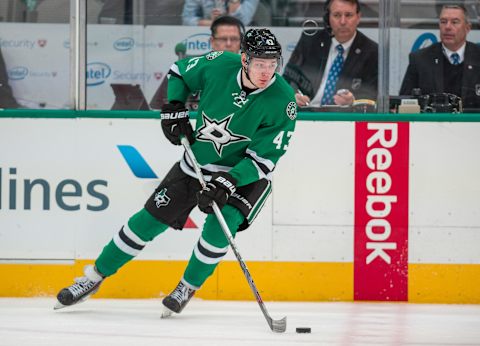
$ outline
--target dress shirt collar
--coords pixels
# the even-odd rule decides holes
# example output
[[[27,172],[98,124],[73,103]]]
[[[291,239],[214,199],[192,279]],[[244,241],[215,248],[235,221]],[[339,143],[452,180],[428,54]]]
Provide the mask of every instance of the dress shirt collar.
[[[341,44],[343,46],[344,50],[344,57],[348,56],[349,50],[352,45],[357,33],[355,32],[354,36],[349,40]],[[336,54],[337,51],[336,48],[337,45],[340,44],[336,39],[335,37],[332,37],[332,43],[330,49],[330,54],[332,51]]]
[[[449,50],[446,46],[442,44],[442,50],[444,54],[451,63],[453,63],[452,58],[451,59],[452,54],[456,53],[459,55],[460,59],[459,60],[461,64],[464,60],[464,57],[465,53],[466,41],[457,51],[453,51]]]

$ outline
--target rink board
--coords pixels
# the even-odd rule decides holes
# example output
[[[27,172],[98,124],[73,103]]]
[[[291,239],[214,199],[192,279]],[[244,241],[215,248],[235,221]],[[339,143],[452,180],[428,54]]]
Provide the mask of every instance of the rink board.
[[[313,262],[256,262],[247,260],[247,265],[254,279],[262,298],[267,301],[354,301],[353,263]],[[408,301],[416,303],[435,303],[480,304],[480,266],[471,264],[409,264],[409,272]],[[157,298],[165,296],[175,287],[186,266],[187,261],[150,261],[134,260],[105,282],[95,298]],[[22,297],[53,296],[76,276],[81,276],[84,264],[93,262],[80,260],[72,264],[40,264],[30,263],[0,264],[0,273],[9,279],[0,284],[0,297]],[[255,300],[237,261],[223,261],[197,294],[197,298],[228,300]]]
[[[164,138],[158,121],[151,119],[24,119],[1,118],[0,123],[0,217],[0,275],[11,278],[0,283],[0,296],[23,296],[52,295],[79,273],[85,261],[92,261],[131,214],[138,210],[161,178],[181,154],[180,148],[169,145]],[[356,180],[354,168],[358,165],[355,148],[359,143],[354,134],[359,123],[299,121],[288,152],[276,169],[273,194],[252,228],[237,237],[238,245],[265,300],[355,300],[355,271],[355,216]],[[403,259],[409,265],[403,274],[408,286],[408,302],[433,302],[480,303],[480,160],[478,156],[480,123],[413,122],[409,125],[408,200],[408,258]],[[98,297],[155,297],[167,293],[180,278],[203,223],[203,214],[194,209],[188,228],[181,232],[170,230],[148,245],[139,257],[106,282]],[[198,295],[208,299],[252,299],[251,293],[233,255],[230,251],[226,259]],[[133,148],[145,160],[137,168],[119,149]],[[136,177],[135,170],[150,167],[150,175]]]

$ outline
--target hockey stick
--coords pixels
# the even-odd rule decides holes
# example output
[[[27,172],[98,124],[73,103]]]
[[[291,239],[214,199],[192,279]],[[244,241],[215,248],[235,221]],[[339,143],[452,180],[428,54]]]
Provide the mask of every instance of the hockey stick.
[[[238,261],[243,272],[254,295],[265,317],[270,328],[273,332],[282,333],[286,331],[286,316],[279,320],[275,320],[271,318],[266,308],[250,273],[240,254],[233,237],[223,216],[217,204],[213,201],[212,207],[224,233]],[[206,187],[206,182],[202,173],[199,165],[191,149],[188,139],[182,136],[181,141],[191,161],[200,183],[202,187]]]

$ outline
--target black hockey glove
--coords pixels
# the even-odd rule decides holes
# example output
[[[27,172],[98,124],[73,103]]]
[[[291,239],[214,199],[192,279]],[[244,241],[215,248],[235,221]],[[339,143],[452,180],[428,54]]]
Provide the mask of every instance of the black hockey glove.
[[[225,205],[229,197],[234,193],[236,189],[236,185],[237,181],[229,174],[225,172],[218,173],[214,173],[210,182],[207,183],[207,186],[197,193],[197,197],[199,209],[205,213],[210,214],[214,213],[211,203],[215,201],[221,210]]]
[[[161,121],[162,129],[166,137],[172,144],[177,145],[181,145],[180,136],[184,136],[188,139],[191,145],[195,140],[193,134],[193,130],[189,120],[189,111],[186,109],[184,104],[180,102],[173,102],[165,104],[162,108],[161,115]]]

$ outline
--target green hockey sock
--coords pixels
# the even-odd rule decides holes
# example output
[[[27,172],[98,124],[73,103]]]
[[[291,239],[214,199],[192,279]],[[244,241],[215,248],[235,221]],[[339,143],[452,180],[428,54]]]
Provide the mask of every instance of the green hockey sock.
[[[97,269],[103,276],[110,276],[117,272],[125,264],[139,254],[145,246],[147,242],[152,240],[158,235],[164,232],[169,227],[160,222],[144,209],[132,216],[129,220],[105,247],[95,263]]]
[[[227,253],[229,244],[227,239],[215,215],[211,214],[207,218],[205,222],[201,237],[195,246],[191,257],[184,274],[184,280],[192,286],[200,288],[205,281],[214,271],[218,264]],[[239,210],[234,207],[227,205],[222,209],[222,213],[233,236],[234,237],[239,226],[243,221],[244,217]]]

